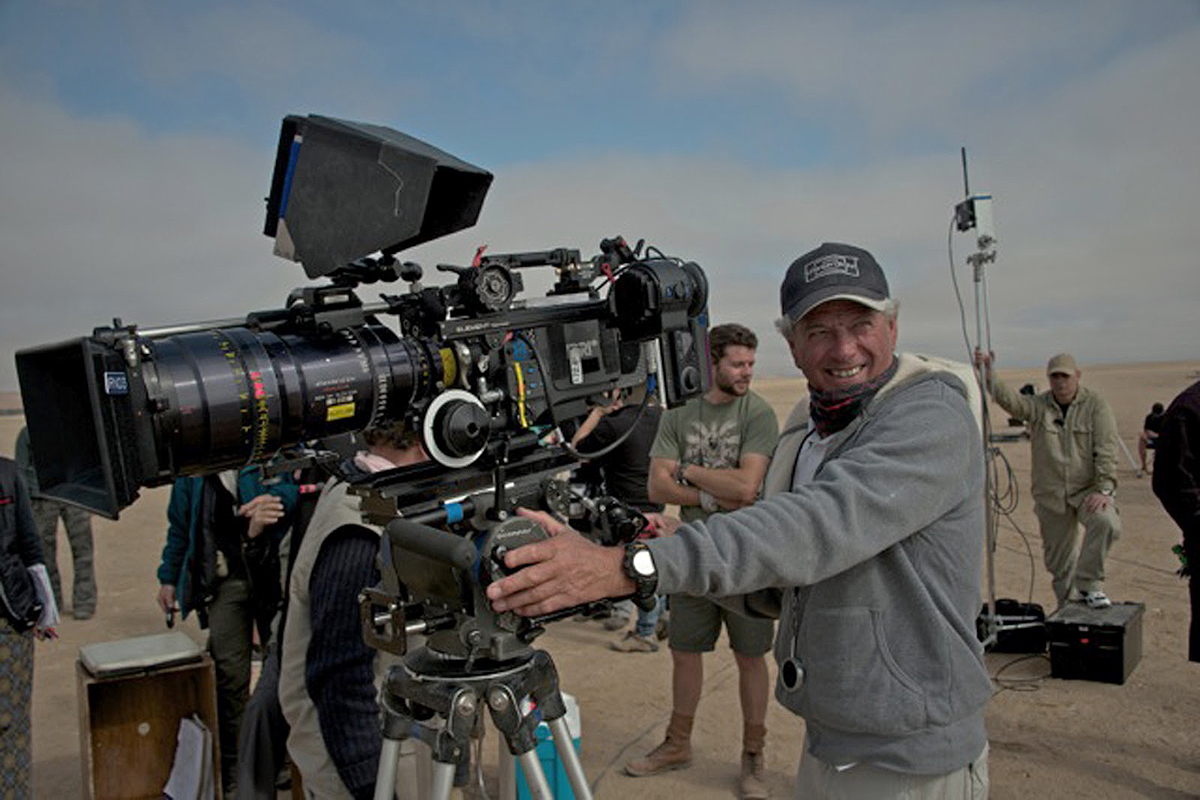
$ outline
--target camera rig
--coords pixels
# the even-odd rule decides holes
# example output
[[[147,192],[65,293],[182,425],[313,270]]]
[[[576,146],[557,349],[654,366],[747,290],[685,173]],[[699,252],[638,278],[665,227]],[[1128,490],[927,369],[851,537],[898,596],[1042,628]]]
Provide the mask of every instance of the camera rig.
[[[652,381],[670,407],[702,392],[707,381],[706,324],[707,282],[699,266],[608,238],[590,260],[569,248],[476,257],[470,266],[437,265],[456,279],[446,286],[424,287],[420,266],[395,260],[397,250],[473,224],[491,175],[390,129],[313,116],[285,118],[268,205],[266,232],[276,237],[276,251],[301,260],[307,273],[330,283],[293,290],[283,308],[251,313],[244,318],[143,329],[117,321],[87,337],[21,350],[15,357],[42,493],[113,518],[136,498],[140,487],[265,461],[288,447],[401,419],[422,434],[428,453],[449,472],[485,456],[512,460],[534,451],[537,434],[586,411],[587,400],[609,389]],[[523,300],[522,269],[551,267],[558,280],[545,298]],[[408,290],[364,304],[355,291],[365,283],[407,280]],[[394,317],[399,333],[379,320]],[[347,251],[356,255],[334,266]]]
[[[523,647],[535,625],[517,634],[509,620],[491,620],[477,589],[498,566],[495,550],[528,540],[536,526],[512,514],[517,505],[567,504],[552,478],[577,463],[577,453],[545,442],[560,423],[579,419],[607,391],[646,383],[671,408],[707,388],[707,281],[699,266],[615,237],[603,240],[591,259],[570,248],[484,255],[481,250],[468,266],[436,265],[452,281],[426,287],[421,266],[394,257],[402,249],[474,224],[492,175],[437,149],[388,128],[313,116],[284,119],[263,231],[275,237],[275,252],[301,262],[307,274],[327,283],[292,290],[284,306],[233,319],[146,329],[116,321],[86,337],[19,351],[16,360],[42,493],[115,519],[143,487],[275,459],[326,437],[401,421],[420,435],[431,462],[357,483],[365,519],[387,527],[392,545],[424,555],[391,558],[392,606],[414,594],[428,614],[451,617],[463,641],[447,649],[504,658]],[[604,503],[599,527],[627,538],[638,526],[617,504]],[[553,269],[554,285],[543,298],[522,298],[524,270]],[[364,304],[358,293],[364,285],[398,283],[405,289]],[[485,626],[483,649],[469,643],[473,619]],[[375,644],[403,650],[394,637],[401,626]],[[466,566],[464,542],[475,548]]]
[[[428,678],[451,693],[490,692],[535,672],[542,686],[553,664],[529,646],[547,620],[493,613],[483,591],[502,571],[505,551],[548,535],[537,523],[515,514],[517,506],[587,510],[596,538],[606,545],[628,540],[641,531],[646,518],[609,498],[578,504],[560,480],[581,455],[551,441],[562,422],[577,421],[608,391],[644,385],[672,408],[708,389],[707,282],[699,266],[617,237],[602,240],[593,258],[569,248],[487,255],[480,250],[468,266],[436,265],[453,280],[442,286],[424,286],[421,266],[394,257],[405,248],[473,225],[493,176],[430,145],[387,128],[316,116],[283,120],[264,228],[279,255],[301,262],[308,276],[328,283],[292,290],[284,306],[233,319],[146,329],[117,320],[85,337],[18,351],[15,361],[42,494],[115,518],[146,487],[256,463],[287,470],[323,438],[400,422],[419,434],[431,461],[354,480],[364,521],[381,527],[381,585],[364,590],[360,603],[365,640],[380,650],[408,656],[389,677],[382,701],[395,719],[444,700],[422,695],[404,675]],[[524,269],[551,268],[557,277],[545,298],[522,298]],[[400,281],[408,288],[365,304],[357,292],[365,285]],[[444,739],[452,726],[422,734],[439,740],[444,758],[457,758],[462,744]],[[408,636],[427,635],[427,645],[409,653]],[[519,746],[527,754],[529,719],[522,719]]]

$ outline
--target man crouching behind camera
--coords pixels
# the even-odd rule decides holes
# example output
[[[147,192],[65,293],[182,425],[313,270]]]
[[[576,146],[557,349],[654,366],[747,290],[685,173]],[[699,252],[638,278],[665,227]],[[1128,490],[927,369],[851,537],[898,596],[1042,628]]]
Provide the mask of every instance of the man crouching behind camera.
[[[782,331],[811,391],[786,422],[764,483],[764,498],[751,506],[678,527],[677,534],[620,549],[601,549],[544,515],[538,518],[557,536],[509,553],[508,567],[527,567],[488,588],[495,609],[534,615],[603,597],[660,592],[728,597],[767,588],[783,589],[783,610],[774,652],[780,668],[775,697],[806,721],[806,745],[797,776],[796,795],[808,798],[857,797],[883,798],[986,797],[988,788],[984,709],[992,690],[973,625],[979,602],[984,530],[982,438],[972,402],[979,394],[966,366],[895,352],[896,308],[881,269],[871,254],[857,247],[827,243],[793,262],[781,287]]]
[[[376,564],[381,528],[361,522],[359,497],[347,493],[348,482],[335,478],[326,483],[294,561],[290,581],[290,598],[282,646],[279,698],[290,729],[287,746],[293,762],[300,773],[307,798],[372,798],[382,742],[377,692],[390,657],[364,643],[359,620],[358,595],[362,588],[377,584],[381,578]],[[363,432],[369,450],[358,453],[344,471],[376,472],[425,461],[427,457],[416,435],[399,423]]]

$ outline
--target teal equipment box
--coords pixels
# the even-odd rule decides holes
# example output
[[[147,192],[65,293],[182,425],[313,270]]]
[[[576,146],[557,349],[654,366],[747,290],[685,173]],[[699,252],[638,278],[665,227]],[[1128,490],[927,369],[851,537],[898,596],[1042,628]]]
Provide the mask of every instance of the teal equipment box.
[[[535,732],[537,742],[536,751],[553,797],[557,800],[574,800],[574,794],[564,767],[557,753],[549,726],[544,722],[539,722]],[[565,717],[569,734],[577,754],[581,752],[581,730],[579,708],[575,697],[566,693],[562,694],[566,710]],[[517,794],[518,800],[532,800],[523,769],[518,761],[516,771]]]

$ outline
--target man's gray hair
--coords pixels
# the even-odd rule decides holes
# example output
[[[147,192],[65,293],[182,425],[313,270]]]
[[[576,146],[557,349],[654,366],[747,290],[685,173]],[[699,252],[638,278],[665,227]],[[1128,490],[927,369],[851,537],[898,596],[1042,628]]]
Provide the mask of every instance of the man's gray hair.
[[[774,323],[775,328],[785,339],[789,339],[795,327],[800,322],[793,324],[787,316],[783,316],[776,319]],[[890,320],[894,320],[898,313],[899,305],[899,301],[893,298],[887,298],[884,302],[884,308],[880,313]]]

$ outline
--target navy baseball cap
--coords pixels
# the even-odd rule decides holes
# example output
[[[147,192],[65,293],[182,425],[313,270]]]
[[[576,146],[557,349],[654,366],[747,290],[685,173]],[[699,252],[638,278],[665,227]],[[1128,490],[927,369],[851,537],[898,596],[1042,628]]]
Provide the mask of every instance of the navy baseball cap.
[[[780,290],[782,314],[793,326],[815,307],[831,300],[847,299],[878,311],[885,311],[890,296],[887,280],[874,257],[866,250],[847,244],[826,242],[819,247],[797,258],[789,267]]]

